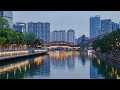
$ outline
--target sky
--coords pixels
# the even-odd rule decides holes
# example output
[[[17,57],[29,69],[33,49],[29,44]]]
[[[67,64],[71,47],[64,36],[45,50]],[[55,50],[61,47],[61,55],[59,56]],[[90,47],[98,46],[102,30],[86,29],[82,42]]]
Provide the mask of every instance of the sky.
[[[66,30],[66,31],[70,29],[74,29],[75,31],[75,37],[77,38],[83,35],[84,34],[89,37],[89,18],[92,16],[100,15],[100,18],[103,19],[110,19],[114,22],[119,23],[120,21],[120,11],[13,11],[13,21],[14,23],[19,22],[26,22],[24,23],[31,22],[50,22],[50,31],[59,30]]]

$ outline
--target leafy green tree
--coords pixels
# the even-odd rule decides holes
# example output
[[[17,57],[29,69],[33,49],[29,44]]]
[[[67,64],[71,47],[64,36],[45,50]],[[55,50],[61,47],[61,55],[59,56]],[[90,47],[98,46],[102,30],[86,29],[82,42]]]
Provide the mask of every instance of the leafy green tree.
[[[8,22],[9,21],[1,17],[0,18],[0,27],[9,28],[10,28],[10,26]]]
[[[93,48],[96,50],[99,46],[100,48],[102,53],[108,53],[113,52],[120,51],[120,29],[117,30],[105,35],[101,38],[97,38],[93,43]],[[118,44],[118,45],[115,44],[119,43]]]
[[[4,44],[6,40],[6,38],[4,37],[0,37],[0,44],[1,46],[4,45]]]
[[[35,44],[36,47],[42,47],[44,42],[42,39],[38,38],[39,39],[36,39],[34,44]]]
[[[29,33],[27,36],[27,44],[30,45],[34,45],[35,39],[35,34],[33,33]]]
[[[9,24],[7,20],[1,17],[0,18],[0,46],[6,47],[10,46],[8,47],[16,47],[16,45],[19,49],[19,46],[27,45],[34,46],[35,42],[36,44],[35,40],[36,38],[34,33],[25,34],[23,33],[16,32],[10,28]],[[41,40],[40,42],[37,42],[37,44],[41,44]]]

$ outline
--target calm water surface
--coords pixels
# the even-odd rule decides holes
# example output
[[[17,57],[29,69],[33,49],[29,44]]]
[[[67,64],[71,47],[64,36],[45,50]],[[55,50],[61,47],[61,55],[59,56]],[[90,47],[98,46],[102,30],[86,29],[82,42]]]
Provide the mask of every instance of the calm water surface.
[[[25,58],[16,60],[11,62],[8,62],[0,63],[0,79],[105,79],[118,79],[120,78],[120,74],[119,65],[114,64],[105,60],[101,60],[97,57],[95,55],[89,54],[85,52],[71,51],[53,51],[49,52],[49,55],[33,57],[29,58]]]

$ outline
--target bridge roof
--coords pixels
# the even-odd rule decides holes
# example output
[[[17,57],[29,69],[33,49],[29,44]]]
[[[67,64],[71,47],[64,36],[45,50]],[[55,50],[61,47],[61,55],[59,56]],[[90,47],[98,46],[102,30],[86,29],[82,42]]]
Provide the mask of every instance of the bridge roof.
[[[67,46],[74,47],[78,47],[80,46],[73,43],[66,42],[60,41],[57,42],[50,42],[45,44],[45,46],[57,46],[55,45],[62,46]]]

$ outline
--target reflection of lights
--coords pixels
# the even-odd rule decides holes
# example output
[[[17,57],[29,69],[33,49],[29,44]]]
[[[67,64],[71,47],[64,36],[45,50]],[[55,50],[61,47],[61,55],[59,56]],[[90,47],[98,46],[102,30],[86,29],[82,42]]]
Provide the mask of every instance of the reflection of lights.
[[[9,74],[7,72],[7,80],[9,78]]]
[[[117,68],[115,71],[115,74],[117,74]]]
[[[120,78],[117,74],[117,79],[120,79]]]
[[[26,72],[26,64],[24,69],[25,69]]]
[[[43,61],[41,57],[37,57],[39,58],[35,58],[34,62],[38,65],[40,65],[42,62]]]
[[[79,54],[79,52],[75,51],[68,51],[70,52],[64,51],[53,51],[55,52],[50,51],[49,54],[50,58],[57,60],[61,60],[66,59],[72,56],[73,57],[80,55]]]
[[[113,76],[112,72],[111,74],[111,78]]]
[[[112,73],[114,73],[114,68],[112,66]]]
[[[16,70],[14,68],[14,76],[16,74]]]
[[[30,65],[29,63],[29,67],[30,69]]]
[[[107,70],[107,66],[106,64],[106,68]]]
[[[97,59],[97,62],[100,66],[100,59]]]
[[[28,64],[30,62],[28,61],[24,61],[22,62],[21,62],[9,65],[2,67],[0,67],[0,73],[12,70],[12,69],[17,68],[22,69],[19,67],[21,67]]]
[[[21,74],[21,68],[19,68],[20,72]]]

